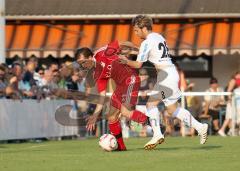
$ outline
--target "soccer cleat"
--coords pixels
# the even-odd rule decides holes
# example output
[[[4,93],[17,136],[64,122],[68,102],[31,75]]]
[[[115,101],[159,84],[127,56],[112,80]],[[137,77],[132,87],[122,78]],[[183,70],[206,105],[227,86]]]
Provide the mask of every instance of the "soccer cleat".
[[[207,136],[208,128],[208,124],[203,124],[203,127],[202,128],[198,133],[200,137],[200,144],[205,144],[207,140],[207,138],[208,134]]]
[[[162,144],[164,141],[164,137],[162,136],[157,136],[153,137],[146,145],[145,143],[144,149],[147,150],[151,150],[155,148],[158,144]]]

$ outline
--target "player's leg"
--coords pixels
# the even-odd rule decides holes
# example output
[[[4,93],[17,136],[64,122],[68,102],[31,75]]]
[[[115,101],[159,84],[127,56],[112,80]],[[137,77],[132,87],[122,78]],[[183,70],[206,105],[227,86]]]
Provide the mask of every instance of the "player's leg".
[[[148,118],[143,112],[137,110],[133,110],[130,108],[132,107],[127,104],[122,104],[121,107],[121,111],[120,111],[122,115],[123,116],[133,121],[141,124],[145,124],[147,122]]]
[[[167,107],[167,112],[171,115],[177,118],[183,122],[186,125],[193,128],[197,131],[200,136],[200,144],[204,144],[206,142],[207,138],[208,125],[207,124],[203,124],[197,121],[191,114],[188,110],[178,106],[180,105],[176,102],[175,103],[168,106]]]
[[[140,87],[139,77],[138,77],[134,75],[130,78],[130,81],[127,81],[120,85],[117,85],[117,86],[112,97],[112,105],[120,110],[122,115],[138,123],[140,123],[142,124],[147,122],[147,116],[143,113],[137,110],[131,110],[136,107],[135,106],[137,101],[138,93],[139,85]]]
[[[118,150],[121,151],[125,151],[126,149],[126,147],[123,140],[122,135],[122,131],[121,124],[119,119],[120,111],[114,107],[112,106],[111,105],[109,113],[107,115],[109,129],[112,135],[114,135],[116,137],[118,144]]]
[[[147,150],[149,150],[153,149],[159,144],[160,144],[164,142],[164,136],[161,131],[160,122],[160,113],[157,106],[161,100],[154,100],[154,98],[152,97],[150,97],[148,102],[146,106],[147,108],[147,115],[149,118],[150,124],[152,128],[153,132],[153,136],[151,140],[145,144],[144,148]]]
[[[147,149],[153,149],[159,144],[163,143],[164,141],[164,136],[161,131],[160,122],[160,113],[157,106],[164,98],[171,96],[172,92],[167,86],[164,86],[161,84],[162,80],[163,80],[168,76],[167,73],[161,70],[158,73],[156,85],[155,83],[154,87],[152,93],[153,93],[150,97],[146,105],[147,109],[147,115],[150,119],[150,123],[153,131],[153,136],[151,140],[147,143],[145,144],[144,148]]]
[[[197,131],[200,136],[200,144],[204,144],[206,142],[207,138],[207,134],[208,126],[207,124],[203,124],[199,122],[193,117],[189,111],[184,108],[180,107],[177,101],[181,96],[181,92],[178,87],[178,83],[179,77],[177,70],[176,71],[175,67],[170,67],[165,70],[164,70],[168,75],[166,79],[161,83],[162,85],[167,86],[172,90],[172,95],[167,97],[168,98],[163,99],[163,101],[167,109],[168,114],[173,116],[179,119],[186,125],[190,127],[192,127]]]

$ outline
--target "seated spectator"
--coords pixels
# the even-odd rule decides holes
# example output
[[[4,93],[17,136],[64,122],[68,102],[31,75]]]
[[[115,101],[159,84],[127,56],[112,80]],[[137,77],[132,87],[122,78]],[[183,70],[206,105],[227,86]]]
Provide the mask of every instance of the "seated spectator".
[[[187,106],[188,109],[195,118],[198,118],[198,116],[201,112],[201,102],[199,98],[197,97],[199,96],[186,96],[186,100]],[[187,81],[187,86],[186,91],[188,92],[192,92],[195,85],[194,83],[189,83],[191,82]],[[195,129],[191,128],[190,127],[190,131],[188,135],[193,136],[195,135]]]
[[[212,118],[213,125],[213,129],[214,133],[218,132],[219,128],[219,114],[221,107],[224,103],[224,97],[222,96],[211,96],[209,95],[204,97],[205,103],[205,105],[204,114],[202,115],[206,116],[210,115]],[[218,80],[216,78],[212,77],[210,80],[210,88],[205,91],[208,92],[223,92],[223,90],[218,84]]]
[[[7,82],[5,78],[6,70],[4,66],[2,65],[0,65],[0,98],[3,98],[5,93],[5,90],[7,86]]]

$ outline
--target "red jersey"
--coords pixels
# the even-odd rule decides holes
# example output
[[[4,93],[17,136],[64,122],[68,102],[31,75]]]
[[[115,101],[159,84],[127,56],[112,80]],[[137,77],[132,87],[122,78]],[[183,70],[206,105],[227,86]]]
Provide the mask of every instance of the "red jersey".
[[[103,79],[109,79],[111,75],[112,63],[114,60],[118,59],[118,56],[117,55],[111,56],[109,57],[104,54],[104,52],[106,48],[103,48],[95,54],[94,58],[96,63],[96,67],[94,77],[96,80]]]
[[[94,76],[95,80],[96,80],[98,92],[102,92],[102,91],[106,90],[107,84],[109,79],[112,78],[115,82],[116,84],[116,88],[111,98],[111,105],[120,110],[121,109],[121,105],[125,103],[132,106],[135,106],[137,101],[138,92],[140,84],[140,79],[136,71],[128,66],[129,65],[121,64],[119,60],[119,56],[116,53],[119,47],[115,44],[113,43],[115,42],[111,43],[106,47],[102,48],[95,54],[94,59],[95,57],[96,66]]]
[[[116,55],[116,53],[111,54],[113,55],[106,54],[107,49],[108,51],[109,46],[111,46],[110,49],[119,48],[113,46],[117,46],[114,43],[110,44],[106,47],[99,49],[96,53],[94,57],[95,59],[96,65],[94,77],[97,82],[98,91],[100,92],[104,90],[106,90],[108,80],[111,78],[115,81],[116,84],[123,84],[127,83],[128,85],[131,81],[131,78],[133,75],[136,76],[138,75],[136,71],[128,66],[120,63],[118,59],[119,59],[118,55]]]

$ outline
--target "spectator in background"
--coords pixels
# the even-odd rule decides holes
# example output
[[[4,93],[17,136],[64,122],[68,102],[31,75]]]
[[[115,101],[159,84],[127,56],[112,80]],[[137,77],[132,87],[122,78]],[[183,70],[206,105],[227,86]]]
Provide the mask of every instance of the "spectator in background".
[[[202,115],[206,116],[210,115],[212,118],[213,125],[213,129],[214,133],[218,132],[219,128],[219,113],[221,108],[220,108],[224,103],[224,97],[222,96],[209,96],[209,95],[204,97],[205,103],[205,105],[204,114]],[[210,80],[210,88],[205,91],[208,92],[222,92],[224,91],[223,88],[219,87],[218,82],[218,80],[214,77],[213,76]]]
[[[72,63],[70,62],[65,62],[65,63],[61,65],[60,71],[59,75],[60,73],[60,80],[58,86],[59,84],[59,88],[62,88],[67,90],[68,89],[67,85],[67,81],[65,80],[69,79],[70,75],[71,77],[72,71]]]
[[[29,80],[23,80],[23,64],[19,61],[17,61],[13,63],[12,68],[12,75],[9,82],[10,86],[13,87],[14,90],[19,92],[20,93],[22,98],[31,98],[35,95],[34,94],[31,90],[31,86]]]
[[[61,80],[59,72],[59,70],[55,69],[51,72],[52,71],[50,71],[52,75],[52,80],[50,80],[49,84],[48,84],[50,89],[56,89],[60,88],[59,85],[59,83]]]
[[[148,93],[150,88],[149,87],[151,83],[149,77],[147,70],[145,68],[141,68],[139,71],[139,75],[141,82],[139,89],[139,94],[140,94],[138,98],[138,104],[136,108],[138,110],[143,111],[141,112],[146,113],[146,104],[148,100],[148,98],[147,93]]]
[[[196,96],[187,96],[186,99],[187,107],[188,109],[192,114],[195,118],[198,118],[198,116],[201,112],[201,103],[200,99]],[[188,81],[187,82],[187,86],[186,91],[188,92],[192,92],[195,85],[195,84]],[[195,134],[195,130],[192,128],[190,128],[190,132],[189,134],[190,136],[194,136]]]
[[[44,75],[42,79],[42,86],[48,86],[53,78],[53,72],[50,70],[45,70]]]
[[[43,86],[43,82],[44,72],[45,72],[44,68],[40,67],[39,66],[36,70],[36,73],[34,75],[34,79],[38,87],[39,85],[39,87]]]
[[[226,114],[224,122],[221,128],[218,132],[219,135],[224,137],[226,136],[225,131],[227,127],[231,128],[231,124],[233,111],[232,106],[232,96],[229,96],[227,100]],[[240,71],[237,71],[232,77],[228,84],[227,88],[227,92],[233,92],[236,88],[240,87]]]
[[[53,64],[52,62],[48,68],[48,70],[50,70],[52,72],[60,70],[59,69],[59,65],[57,63],[53,62]]]
[[[187,88],[187,83],[186,79],[185,74],[181,68],[180,67],[178,63],[175,63],[176,68],[179,75],[179,88],[183,93]]]
[[[234,94],[234,101],[235,113],[234,111],[236,118],[235,116],[236,120],[231,122],[235,122],[233,123],[236,124],[236,126],[235,126],[238,130],[237,134],[236,132],[233,132],[233,135],[237,135],[236,134],[240,135],[240,128],[239,130],[240,122],[240,81],[238,82],[236,82],[238,87],[236,89],[235,88],[233,92]],[[234,129],[233,131],[235,131]]]
[[[39,67],[39,65],[38,58],[34,56],[32,56],[29,58],[29,62],[30,62],[34,63],[34,67],[35,69]]]
[[[80,78],[78,82],[77,81],[78,87],[78,91],[85,92],[86,90],[86,78],[85,77],[86,73],[83,71],[79,71],[79,76]]]
[[[186,79],[185,74],[181,68],[180,67],[178,63],[175,63],[176,68],[179,75],[179,80],[178,85],[179,89],[183,92],[185,92],[187,88],[187,83]],[[180,131],[182,136],[184,136],[188,134],[186,130],[188,129],[182,121],[180,124]],[[174,123],[175,126],[173,127],[177,127],[176,126],[178,122],[179,121],[174,120],[174,122],[170,122],[170,123]],[[184,101],[186,102],[187,101],[186,97],[184,97]],[[186,103],[184,107],[187,108],[187,107]],[[181,99],[180,100],[181,102]]]
[[[25,71],[23,75],[23,82],[26,83],[26,82],[30,84],[31,87],[35,85],[36,85],[36,81],[34,79],[34,75],[36,67],[34,62],[30,60],[27,62],[27,63]]]
[[[147,102],[149,97],[148,98],[147,93],[149,92],[151,85],[149,84],[152,84],[150,79],[149,76],[148,72],[145,68],[141,68],[139,71],[139,75],[141,83],[140,84],[139,91],[138,102],[136,106],[136,110],[140,111],[144,113],[146,113],[147,110],[146,105]],[[134,131],[140,130],[139,135],[143,137],[146,137],[147,135],[147,127],[145,126],[139,125],[138,123],[131,121],[131,130]]]
[[[7,86],[7,83],[5,79],[6,70],[4,66],[2,65],[0,65],[0,98],[3,98],[4,96],[5,90]]]
[[[79,74],[80,70],[77,68],[73,68],[73,70],[71,76],[68,77],[67,82],[67,86],[68,90],[76,90],[77,92],[78,88],[78,83],[80,80],[80,72]]]

